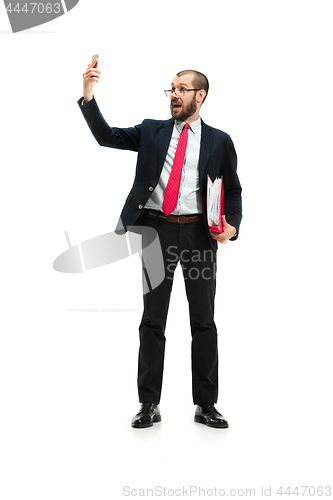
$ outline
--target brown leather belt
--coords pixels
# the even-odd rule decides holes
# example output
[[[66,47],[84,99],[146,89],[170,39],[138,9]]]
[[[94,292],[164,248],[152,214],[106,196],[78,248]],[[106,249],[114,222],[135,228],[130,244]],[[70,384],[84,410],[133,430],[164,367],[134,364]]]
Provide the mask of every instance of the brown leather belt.
[[[181,216],[173,215],[169,215],[167,216],[160,212],[156,211],[149,210],[148,215],[154,217],[160,218],[161,219],[166,220],[169,222],[180,223],[178,224],[189,223],[203,220],[203,215],[199,214],[187,216],[179,215]]]

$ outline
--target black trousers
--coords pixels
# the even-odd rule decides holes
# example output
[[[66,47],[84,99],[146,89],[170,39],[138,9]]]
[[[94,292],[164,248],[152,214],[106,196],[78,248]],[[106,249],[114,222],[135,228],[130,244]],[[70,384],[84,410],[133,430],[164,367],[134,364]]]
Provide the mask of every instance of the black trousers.
[[[157,230],[163,254],[165,270],[165,278],[161,284],[144,296],[144,310],[139,329],[140,340],[138,374],[138,389],[140,402],[160,403],[163,373],[165,345],[165,330],[174,273],[179,261],[182,268],[189,308],[190,322],[192,341],[191,347],[192,367],[192,388],[194,404],[216,403],[218,392],[218,361],[217,332],[214,320],[214,304],[216,284],[216,250],[212,248],[203,220],[194,222],[179,224],[148,215],[149,211],[145,210],[145,224]]]

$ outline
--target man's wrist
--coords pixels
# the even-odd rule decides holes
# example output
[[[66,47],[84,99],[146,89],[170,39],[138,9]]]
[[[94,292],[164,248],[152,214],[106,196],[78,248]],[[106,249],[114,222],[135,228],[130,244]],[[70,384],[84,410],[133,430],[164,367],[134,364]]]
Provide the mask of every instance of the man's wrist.
[[[84,95],[83,93],[83,99],[81,103],[81,105],[83,105],[87,103],[91,100],[92,100],[93,96],[94,95]]]

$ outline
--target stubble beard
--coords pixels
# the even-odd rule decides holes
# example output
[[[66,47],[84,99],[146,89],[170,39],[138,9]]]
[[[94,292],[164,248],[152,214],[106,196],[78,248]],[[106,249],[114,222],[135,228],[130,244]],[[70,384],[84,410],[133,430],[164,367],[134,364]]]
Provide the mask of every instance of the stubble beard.
[[[175,119],[183,122],[190,117],[195,113],[197,109],[196,102],[196,94],[195,94],[190,102],[185,109],[183,108],[182,112],[178,114],[179,113],[175,112],[174,113],[173,104],[171,101],[170,108],[172,117]]]

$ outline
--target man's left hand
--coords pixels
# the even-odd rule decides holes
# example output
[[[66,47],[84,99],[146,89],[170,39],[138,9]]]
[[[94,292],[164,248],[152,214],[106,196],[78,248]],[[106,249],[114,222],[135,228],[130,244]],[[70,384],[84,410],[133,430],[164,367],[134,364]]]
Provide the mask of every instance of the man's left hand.
[[[227,242],[230,238],[234,237],[237,233],[237,232],[236,228],[232,226],[227,223],[224,214],[223,217],[223,231],[222,233],[218,233],[210,230],[210,233],[213,239],[215,239],[218,243],[227,244]]]

